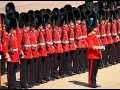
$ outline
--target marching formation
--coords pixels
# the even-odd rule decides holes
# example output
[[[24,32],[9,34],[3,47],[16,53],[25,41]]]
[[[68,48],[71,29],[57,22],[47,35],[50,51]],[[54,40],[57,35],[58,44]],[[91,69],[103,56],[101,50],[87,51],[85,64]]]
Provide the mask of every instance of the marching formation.
[[[81,5],[77,7],[73,7],[70,5],[66,5],[61,8],[55,8],[51,11],[50,9],[32,10],[27,11],[29,12],[24,12],[20,13],[16,10],[14,4],[11,2],[7,4],[5,8],[6,14],[1,13],[0,16],[0,59],[2,67],[2,75],[5,71],[5,66],[7,62],[7,74],[8,88],[13,89],[17,88],[16,85],[16,70],[20,70],[20,84],[21,88],[30,88],[36,85],[46,83],[51,80],[62,78],[76,74],[84,73],[89,70],[89,66],[88,62],[87,57],[94,58],[95,56],[91,54],[87,54],[91,52],[87,52],[88,48],[92,47],[92,41],[89,45],[87,41],[88,33],[90,28],[94,27],[95,23],[97,26],[96,31],[97,29],[97,37],[101,42],[102,55],[102,59],[99,63],[99,68],[107,67],[115,64],[120,62],[120,54],[119,56],[120,50],[120,9],[116,7],[120,6],[120,2],[114,1],[99,1],[95,3],[86,0],[85,4]],[[92,15],[96,18],[96,22],[93,18],[88,18]],[[93,53],[97,56],[97,52],[91,51]]]

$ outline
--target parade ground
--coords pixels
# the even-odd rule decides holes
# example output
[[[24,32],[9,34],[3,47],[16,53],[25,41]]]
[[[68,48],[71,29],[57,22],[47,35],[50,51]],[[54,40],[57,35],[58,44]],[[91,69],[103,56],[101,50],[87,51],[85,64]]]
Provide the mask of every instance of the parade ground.
[[[88,72],[81,74],[77,74],[70,77],[68,77],[57,79],[56,80],[47,82],[48,83],[40,84],[39,86],[35,86],[32,88],[30,89],[91,89],[88,86]],[[97,83],[102,86],[98,88],[103,89],[119,89],[120,87],[120,64],[115,64],[117,65],[113,65],[106,68],[100,69],[99,69],[97,77]],[[6,88],[7,90],[7,75],[3,75],[1,78],[2,88],[4,89]],[[19,80],[20,78],[19,75],[19,71],[17,74],[17,82],[18,86],[20,82]]]
[[[46,83],[42,84],[38,85],[40,86],[35,86],[32,88],[29,89],[91,89],[88,85],[88,72],[85,73],[82,73],[78,74],[68,77],[57,79],[53,80],[55,81],[50,81]],[[19,11],[19,13],[24,12],[28,12],[28,10],[35,10],[46,9],[48,8],[52,10],[52,9],[56,7],[59,8],[60,8],[66,5],[66,4],[70,4],[74,7],[76,7],[84,3],[84,1],[11,1],[13,2],[15,6],[17,11]],[[101,89],[119,89],[120,87],[120,63],[118,64],[117,64],[107,67],[108,68],[99,69],[97,76],[97,84],[102,86],[98,88]],[[2,76],[1,77],[1,88],[3,89],[7,89],[7,74],[6,74]],[[0,1],[0,13],[5,13],[5,5],[9,2],[7,1]],[[19,86],[20,84],[20,72],[18,72],[16,73],[17,83],[18,87],[21,87]]]

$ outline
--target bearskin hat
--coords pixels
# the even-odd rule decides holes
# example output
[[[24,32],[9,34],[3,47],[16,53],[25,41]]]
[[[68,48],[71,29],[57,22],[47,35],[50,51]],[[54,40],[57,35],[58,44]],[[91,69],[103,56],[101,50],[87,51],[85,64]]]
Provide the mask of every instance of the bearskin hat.
[[[68,19],[68,23],[73,22],[74,22],[74,14],[70,11],[68,12],[67,13]]]
[[[52,25],[55,26],[59,26],[60,24],[60,20],[59,15],[55,14],[53,16],[52,14],[51,21]]]
[[[13,3],[11,2],[10,2],[6,4],[5,9],[6,13],[10,12],[11,10],[11,12],[15,11],[15,7]]]
[[[30,18],[29,14],[25,13],[24,13],[20,16],[19,20],[18,25],[21,29],[22,28],[25,26],[27,27],[30,26]]]
[[[60,14],[66,12],[66,9],[62,7],[61,9],[60,7]]]
[[[65,11],[72,11],[72,6],[69,4],[68,4],[63,7],[67,10]]]
[[[51,24],[51,16],[50,18],[49,14],[45,14],[43,17],[43,22],[44,26],[47,24]]]
[[[14,31],[17,27],[17,23],[16,18],[12,17],[13,18],[7,18],[6,16],[5,22],[6,28],[6,32],[8,32],[9,33],[11,29],[14,29]]]
[[[88,32],[91,32],[91,30],[94,30],[92,29],[97,27],[97,18],[95,14],[90,14],[87,18],[86,23],[88,30]]]
[[[73,11],[74,17],[75,22],[76,21],[81,19],[81,15],[78,9],[77,9]]]
[[[13,13],[17,21],[19,20],[19,12],[18,11],[14,11]]]
[[[43,19],[41,15],[37,15],[35,16],[36,28],[38,28],[39,26],[43,26]]]
[[[35,16],[31,15],[29,15],[30,17],[30,27],[36,27],[36,25]]]
[[[65,12],[61,14],[60,15],[60,25],[63,25],[68,23],[68,17],[66,12]]]

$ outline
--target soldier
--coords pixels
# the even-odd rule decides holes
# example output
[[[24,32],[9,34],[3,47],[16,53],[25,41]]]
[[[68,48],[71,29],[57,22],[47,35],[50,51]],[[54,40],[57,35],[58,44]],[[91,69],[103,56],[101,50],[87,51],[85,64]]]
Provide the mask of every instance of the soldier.
[[[117,59],[116,60],[119,64],[120,62],[120,54],[119,56],[120,50],[120,18],[119,20],[120,16],[120,12],[119,9],[117,9],[115,10],[116,16],[115,15],[116,19],[116,23],[117,33],[119,37],[119,39],[117,45],[117,50],[116,48],[117,51],[117,56],[116,54]]]
[[[54,80],[51,75],[52,75],[52,67],[54,59],[53,61],[53,55],[55,51],[54,52],[53,40],[53,36],[52,38],[53,33],[51,25],[51,17],[47,14],[46,13],[43,17],[44,21],[45,31],[46,31],[45,35],[46,39],[46,46],[47,54],[47,58],[45,64],[46,70],[45,74],[46,72],[45,76],[45,80],[47,81]]]
[[[6,33],[7,31],[5,38],[4,36],[3,45],[3,52],[5,56],[5,58],[7,62],[7,70],[8,74],[7,72],[8,85],[8,89],[17,89],[16,84],[16,75],[17,63],[19,63],[19,54],[18,49],[17,38],[15,34],[15,29],[16,31],[17,25],[16,19],[15,17],[11,17],[11,18],[6,17],[5,21],[6,27]]]
[[[116,49],[119,38],[117,32],[116,24],[115,19],[115,11],[111,10],[110,12],[109,10],[110,19],[111,27],[111,31],[113,42],[111,49],[111,55],[110,60],[112,64],[116,64],[116,53],[117,55]]]
[[[33,58],[32,58],[31,62],[30,67],[33,67],[30,69],[31,75],[30,81],[32,85],[35,85],[36,83],[35,84],[36,80],[36,72],[37,74],[36,70],[37,66],[36,68],[37,65],[38,55],[39,57],[38,52],[37,37],[37,30],[34,28],[36,27],[35,14],[31,15],[30,16],[30,30],[28,34],[29,34],[30,38],[31,49]]]
[[[51,17],[51,19],[53,27],[53,43],[55,50],[54,58],[53,65],[52,77],[56,79],[59,79],[61,74],[61,62],[63,50],[62,46],[61,37],[61,31],[62,31],[60,27],[59,29],[60,20],[59,19],[59,15],[55,14]],[[59,66],[59,70],[58,72],[58,68]]]
[[[5,36],[5,24],[4,26],[5,22],[4,24],[5,20],[5,14],[1,13],[0,16],[0,57],[1,69],[1,73],[0,71],[1,75],[5,74],[6,70],[6,65],[5,58],[3,54],[2,47],[2,43],[3,39]]]
[[[108,44],[106,34],[105,21],[105,13],[103,9],[98,11],[99,15],[99,21],[100,25],[99,23],[100,35],[101,35],[100,38],[103,45],[106,46]],[[100,68],[101,68],[105,67],[106,61],[106,50],[102,50],[103,58],[102,57],[103,61],[102,59],[100,63]]]
[[[74,71],[72,72],[79,74],[80,72],[79,73],[81,62],[82,58],[81,60],[81,51],[82,45],[81,47],[82,43],[82,39],[81,41],[82,37],[81,26],[81,18],[82,18],[80,13],[78,9],[77,9],[73,11],[74,15],[75,23],[75,33],[74,31],[75,35],[75,40],[77,41],[75,41],[77,46],[75,54],[76,54],[76,57],[74,61],[73,60],[73,65]]]
[[[23,13],[25,14],[22,14],[20,18],[18,23],[19,27],[23,32],[23,34],[21,34],[22,36],[21,35],[22,39],[20,41],[20,46],[21,44],[20,48],[20,52],[21,50],[20,55],[20,59],[21,57],[20,64],[21,62],[20,67],[20,78],[21,88],[25,88],[32,87],[33,85],[33,83],[29,80],[33,78],[31,75],[32,71],[32,68],[34,68],[29,66],[33,63],[32,62],[33,57],[32,53],[30,39],[29,33],[30,27],[30,17],[27,13]]]
[[[96,31],[97,23],[97,19],[95,15],[94,14],[90,14],[88,17],[86,23],[87,21],[88,34],[88,38],[87,36],[86,40],[88,44],[87,58],[89,61],[89,81],[88,79],[89,83],[89,86],[93,88],[97,88],[98,86],[96,83],[96,79],[98,68],[99,62],[102,57],[101,51],[100,48],[101,50],[101,45],[99,39],[97,37],[96,33],[97,29]]]
[[[62,43],[63,52],[62,57],[62,61],[61,72],[61,76],[64,77],[67,75],[67,66],[66,61],[69,60],[70,55],[69,57],[70,53],[69,52],[69,44],[68,33],[68,29],[69,29],[67,25],[67,14],[66,13],[62,13],[61,15],[60,13],[60,24],[63,31],[62,32],[62,37],[61,35]]]
[[[45,67],[45,62],[47,55],[46,47],[45,36],[45,30],[43,28],[43,19],[41,15],[39,14],[35,16],[36,24],[36,28],[38,32],[37,31],[38,35],[35,36],[37,36],[38,50],[39,57],[37,61],[37,74],[36,83],[41,84],[46,82],[44,79],[45,73],[45,69],[44,65]]]
[[[74,14],[73,13],[69,11],[68,13],[67,11],[68,19],[69,33],[68,31],[69,44],[70,56],[70,60],[67,60],[68,62],[67,61],[69,73],[70,77],[72,74],[72,69],[73,71],[72,65],[72,61],[76,60],[75,59],[75,54],[76,46],[75,42],[74,29],[75,29],[74,22]]]

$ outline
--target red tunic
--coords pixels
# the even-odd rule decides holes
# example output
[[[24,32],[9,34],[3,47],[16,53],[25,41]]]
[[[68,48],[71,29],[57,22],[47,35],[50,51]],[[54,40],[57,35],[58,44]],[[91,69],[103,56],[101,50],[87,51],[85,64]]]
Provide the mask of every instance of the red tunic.
[[[15,34],[8,34],[4,37],[3,44],[3,49],[4,47],[3,52],[5,56],[5,58],[8,53],[10,57],[11,58],[7,59],[7,61],[12,63],[19,62],[19,56],[18,47],[18,43],[17,38]]]
[[[92,60],[91,59],[93,60],[100,59],[102,58],[101,50],[97,50],[92,48],[95,46],[101,46],[101,44],[99,40],[100,39],[98,39],[96,34],[90,34],[92,35],[88,35],[88,38],[87,36],[86,40],[88,44],[88,48],[87,55],[88,60]]]

